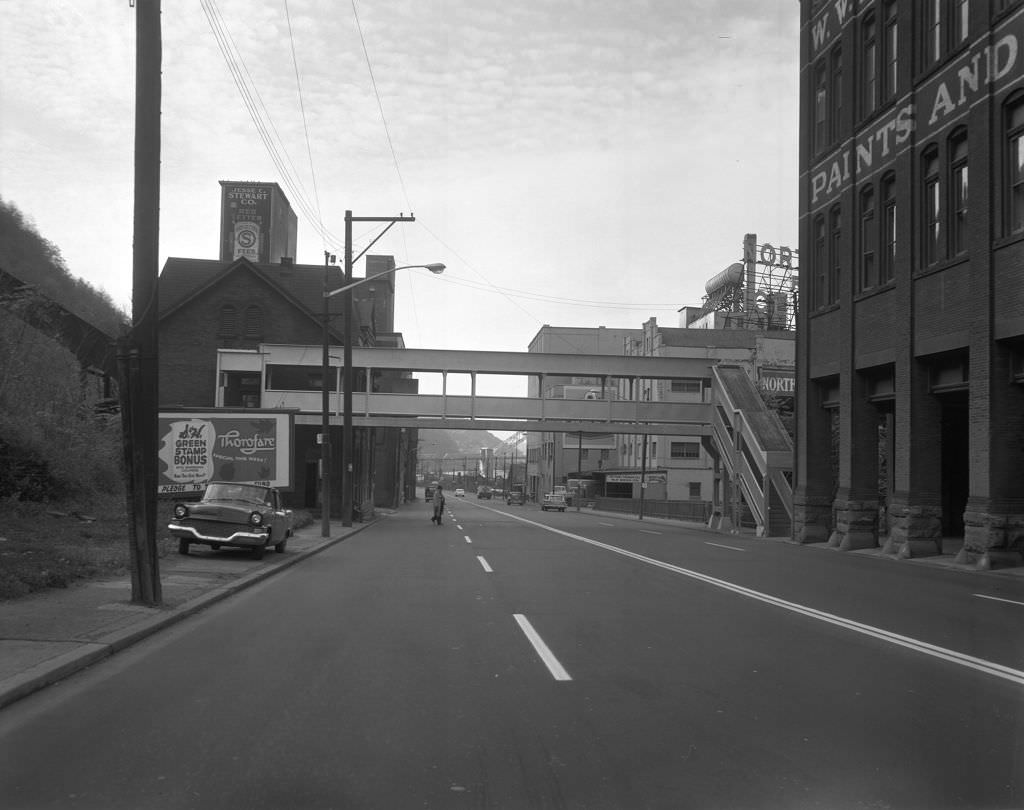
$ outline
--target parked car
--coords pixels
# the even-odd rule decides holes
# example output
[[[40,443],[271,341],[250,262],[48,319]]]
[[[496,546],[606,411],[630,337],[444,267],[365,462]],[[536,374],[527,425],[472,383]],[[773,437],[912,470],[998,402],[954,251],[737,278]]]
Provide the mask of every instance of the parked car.
[[[553,510],[557,509],[559,511],[564,512],[567,505],[563,494],[557,492],[544,495],[541,507],[542,511]]]
[[[179,553],[187,555],[192,544],[205,544],[215,551],[225,546],[251,549],[254,559],[262,559],[268,546],[272,546],[276,552],[283,553],[294,530],[293,510],[283,508],[280,492],[276,488],[255,484],[228,482],[209,482],[199,502],[174,504],[172,521],[167,525],[171,535],[178,539]]]
[[[506,501],[507,505],[521,505],[525,504],[526,498],[525,490],[522,485],[512,485],[510,489],[506,494]]]
[[[492,489],[488,486],[480,486],[477,490],[477,499],[491,499],[493,495]]]
[[[465,492],[464,488],[456,488],[454,491],[454,496],[457,497],[465,497]]]

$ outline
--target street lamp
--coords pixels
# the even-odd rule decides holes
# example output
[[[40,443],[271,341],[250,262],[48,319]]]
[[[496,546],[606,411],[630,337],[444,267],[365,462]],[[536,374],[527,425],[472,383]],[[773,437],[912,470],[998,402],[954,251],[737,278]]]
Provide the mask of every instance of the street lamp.
[[[329,439],[330,419],[329,397],[330,393],[329,376],[330,372],[329,355],[329,299],[337,294],[350,292],[353,288],[405,269],[424,268],[435,274],[442,274],[446,266],[441,263],[417,264],[398,266],[347,284],[333,290],[327,290],[326,260],[329,254],[325,253],[325,281],[323,294],[322,399],[322,477],[322,537],[329,537],[331,460]],[[351,349],[352,333],[351,329],[352,305],[351,295],[347,295],[344,308],[345,326],[343,408],[344,412],[341,478],[342,504],[342,526],[351,526],[351,500],[349,496],[350,483],[348,479],[352,464],[352,358]],[[351,277],[351,259],[346,255],[346,277]]]

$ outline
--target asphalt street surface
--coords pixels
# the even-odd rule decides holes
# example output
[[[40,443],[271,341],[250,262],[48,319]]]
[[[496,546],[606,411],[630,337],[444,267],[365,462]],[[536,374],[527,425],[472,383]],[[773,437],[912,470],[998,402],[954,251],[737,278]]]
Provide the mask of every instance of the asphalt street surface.
[[[616,808],[1020,808],[1024,799],[1024,580],[926,568],[822,549],[570,511],[542,513],[535,507],[450,497],[444,526],[431,524],[427,504],[417,504],[131,648],[0,712],[0,808],[382,808]]]

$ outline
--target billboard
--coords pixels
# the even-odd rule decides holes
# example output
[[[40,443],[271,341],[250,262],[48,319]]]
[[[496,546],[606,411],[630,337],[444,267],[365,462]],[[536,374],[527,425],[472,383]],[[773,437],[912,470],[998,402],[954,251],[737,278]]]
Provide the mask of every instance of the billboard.
[[[785,397],[793,397],[795,393],[795,371],[791,368],[786,369],[774,368],[760,368],[760,385],[763,390],[770,394]]]
[[[158,494],[185,494],[202,492],[209,481],[216,480],[256,483],[288,489],[292,487],[291,452],[293,417],[291,413],[255,412],[249,410],[237,412],[216,411],[212,412],[160,412],[158,422]]]

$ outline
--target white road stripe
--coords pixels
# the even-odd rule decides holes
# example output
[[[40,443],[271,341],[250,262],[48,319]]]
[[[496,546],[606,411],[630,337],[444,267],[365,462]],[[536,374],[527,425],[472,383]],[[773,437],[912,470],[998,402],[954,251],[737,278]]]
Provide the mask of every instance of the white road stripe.
[[[556,681],[572,681],[571,677],[544,642],[528,620],[523,614],[514,614],[514,618]]]
[[[488,573],[493,573],[493,570],[484,557],[478,555],[477,558],[481,565],[484,571]]]
[[[461,525],[457,524],[456,523],[456,528],[459,530],[463,530],[463,528]]]
[[[641,529],[640,532],[655,535],[660,535],[663,533],[662,532],[650,530]]]
[[[600,524],[601,525],[610,527],[614,527],[616,524],[609,522],[605,522],[601,521]]]
[[[706,544],[711,546],[743,552],[747,550],[745,549],[721,544],[708,541],[707,540]]]
[[[472,541],[468,535],[464,535],[466,543],[471,545]]]
[[[512,516],[517,520],[557,534],[643,562],[738,594],[753,599],[858,633],[1012,682],[1017,685],[1024,686],[1024,671],[1019,670],[878,628],[766,594],[691,570],[657,560],[620,548],[520,517]]]
[[[1023,602],[997,597],[981,594],[972,594],[976,597],[996,601],[1004,602],[1016,605],[1024,606],[1024,602]]]

